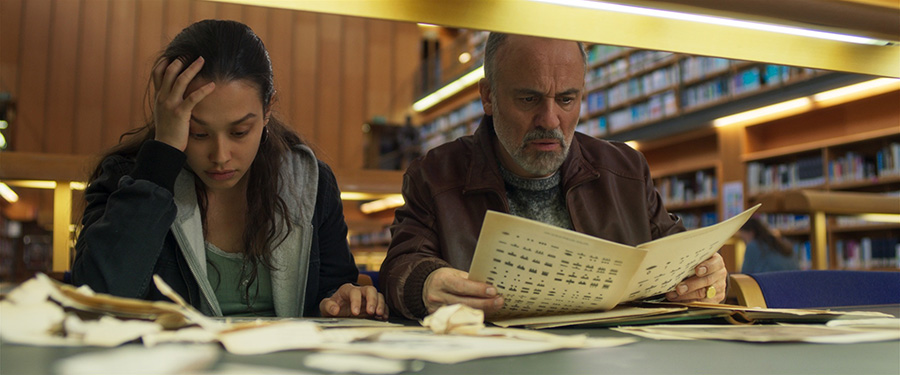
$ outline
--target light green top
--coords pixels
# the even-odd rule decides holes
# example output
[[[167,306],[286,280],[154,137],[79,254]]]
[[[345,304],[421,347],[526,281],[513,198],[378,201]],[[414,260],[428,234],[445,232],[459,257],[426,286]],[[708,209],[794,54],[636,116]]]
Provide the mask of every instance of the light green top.
[[[271,275],[270,270],[263,265],[258,265],[258,272],[257,277],[250,289],[250,304],[247,303],[246,292],[247,281],[241,277],[241,269],[243,262],[243,255],[225,252],[209,242],[206,242],[207,268],[207,277],[214,290],[222,312],[224,316],[275,316],[272,291]]]

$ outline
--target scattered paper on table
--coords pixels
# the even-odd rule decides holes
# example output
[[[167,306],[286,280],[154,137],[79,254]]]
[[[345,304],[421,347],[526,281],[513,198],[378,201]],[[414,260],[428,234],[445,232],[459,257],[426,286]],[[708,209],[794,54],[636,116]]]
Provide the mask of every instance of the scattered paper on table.
[[[307,367],[331,372],[342,373],[377,374],[395,374],[410,371],[420,371],[424,366],[423,362],[380,358],[371,356],[363,355],[331,353],[318,353],[309,355],[304,358],[304,365]]]
[[[628,333],[647,338],[662,340],[669,339],[707,339],[752,342],[799,342],[822,343],[855,343],[900,340],[900,330],[892,329],[863,329],[840,327],[833,327],[822,325],[797,325],[779,324],[777,325],[664,325],[612,328],[617,331]]]
[[[219,357],[219,351],[216,346],[208,345],[193,345],[189,346],[179,345],[166,345],[149,348],[133,345],[114,349],[77,355],[59,360],[55,366],[55,373],[63,375],[130,374],[152,374],[156,375],[177,374],[205,369],[214,363]]]

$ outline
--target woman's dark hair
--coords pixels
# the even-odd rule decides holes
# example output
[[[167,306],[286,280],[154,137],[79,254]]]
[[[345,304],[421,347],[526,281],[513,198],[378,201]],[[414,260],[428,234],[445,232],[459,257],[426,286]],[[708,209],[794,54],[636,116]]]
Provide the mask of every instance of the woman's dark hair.
[[[205,61],[197,77],[216,82],[249,81],[258,87],[264,112],[271,108],[275,93],[273,71],[268,53],[262,41],[249,27],[236,21],[218,20],[203,20],[188,26],[179,33],[162,52],[156,62],[169,64],[177,59],[182,61],[185,69],[201,55]],[[245,297],[249,297],[250,287],[256,279],[260,265],[274,270],[270,254],[287,236],[290,230],[288,207],[278,193],[281,182],[280,172],[284,155],[289,152],[292,146],[304,143],[301,137],[289,127],[271,115],[261,143],[248,175],[247,200],[247,226],[244,231],[242,249],[244,257],[242,276],[246,281]],[[135,158],[143,142],[155,138],[155,123],[150,115],[145,125],[121,135],[119,144],[106,152],[100,160],[113,155]],[[201,209],[204,231],[206,231],[206,192],[204,184],[197,177],[196,182],[198,199]],[[100,176],[101,170],[98,164],[91,176],[91,182]],[[147,92],[150,99],[152,83],[148,83]],[[155,100],[149,100],[152,111]]]
[[[741,228],[740,230],[749,232],[753,234],[755,239],[763,243],[765,248],[772,249],[785,256],[793,256],[793,249],[782,239],[776,236],[762,221],[755,217],[751,217]],[[760,249],[764,251],[766,249]]]

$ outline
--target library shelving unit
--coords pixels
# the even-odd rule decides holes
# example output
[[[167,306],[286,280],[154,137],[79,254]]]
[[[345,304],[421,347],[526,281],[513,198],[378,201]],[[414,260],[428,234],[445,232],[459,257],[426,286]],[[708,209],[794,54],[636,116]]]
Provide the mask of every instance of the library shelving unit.
[[[819,269],[899,269],[898,256],[900,237],[900,223],[894,218],[879,219],[870,214],[900,214],[900,118],[897,114],[896,103],[900,101],[900,92],[894,91],[834,107],[817,110],[784,119],[745,128],[747,152],[741,156],[747,170],[745,180],[748,204],[763,203],[764,220],[794,244],[803,267]]]
[[[719,178],[721,166],[717,136],[715,132],[702,131],[689,133],[655,142],[641,142],[639,149],[648,161],[655,186],[663,199],[666,209],[682,218],[685,226],[690,229],[711,225],[719,221]]]

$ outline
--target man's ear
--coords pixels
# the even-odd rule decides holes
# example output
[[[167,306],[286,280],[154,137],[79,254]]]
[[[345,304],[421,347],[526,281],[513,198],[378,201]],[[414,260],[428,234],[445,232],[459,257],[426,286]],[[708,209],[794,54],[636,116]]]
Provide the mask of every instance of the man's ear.
[[[479,90],[483,107],[484,113],[489,116],[493,116],[493,106],[491,94],[491,90],[490,83],[483,77],[479,82]]]

